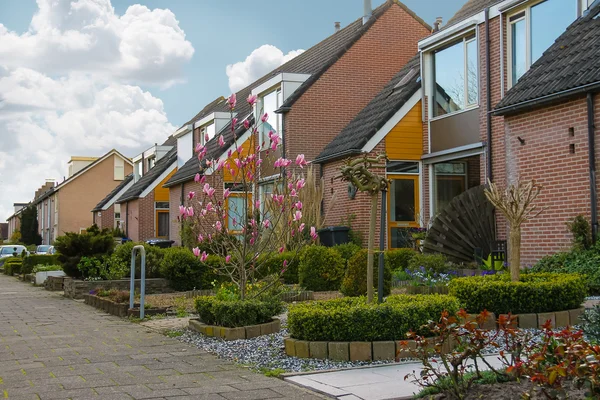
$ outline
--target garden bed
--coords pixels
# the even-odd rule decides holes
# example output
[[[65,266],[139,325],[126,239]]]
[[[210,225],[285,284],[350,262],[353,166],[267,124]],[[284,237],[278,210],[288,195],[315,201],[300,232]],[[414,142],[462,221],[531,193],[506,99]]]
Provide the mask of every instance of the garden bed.
[[[63,283],[65,297],[75,299],[83,299],[85,294],[89,294],[90,291],[96,288],[126,290],[130,289],[130,279],[90,281],[77,280],[66,276]],[[145,279],[145,288],[146,294],[161,293],[167,293],[171,292],[168,281],[165,279],[159,278]],[[139,287],[140,283],[140,279],[135,279],[135,287]]]
[[[232,328],[219,326],[209,325],[203,323],[197,319],[190,319],[189,324],[189,328],[192,330],[207,336],[221,338],[228,341],[230,340],[249,339],[264,335],[276,333],[280,331],[281,327],[281,323],[278,318],[274,318],[271,322],[256,325]]]
[[[83,295],[84,303],[105,311],[105,312],[116,316],[123,317],[133,316],[139,318],[140,313],[139,309],[140,303],[134,303],[134,308],[129,308],[129,302],[125,303],[121,303],[113,301],[109,298],[97,296],[92,294]],[[165,314],[167,310],[166,308],[156,307],[144,309],[146,315],[150,315]]]

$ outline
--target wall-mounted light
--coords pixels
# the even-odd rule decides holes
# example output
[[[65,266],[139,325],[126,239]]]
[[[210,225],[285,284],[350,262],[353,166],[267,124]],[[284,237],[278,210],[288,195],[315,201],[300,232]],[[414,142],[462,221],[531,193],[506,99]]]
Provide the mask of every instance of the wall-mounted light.
[[[519,136],[517,138],[519,141],[521,145],[525,145],[525,140]]]

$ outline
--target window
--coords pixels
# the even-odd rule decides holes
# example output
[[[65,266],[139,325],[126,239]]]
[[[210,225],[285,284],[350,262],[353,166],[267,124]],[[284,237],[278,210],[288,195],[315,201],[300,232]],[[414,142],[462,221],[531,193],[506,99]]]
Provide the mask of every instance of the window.
[[[155,165],[156,161],[155,157],[152,157],[147,159],[147,171],[150,171]]]
[[[434,164],[435,184],[435,201],[436,211],[439,212],[453,199],[465,191],[467,187],[466,164],[462,162],[460,162]]]
[[[227,199],[227,226],[228,230],[232,232],[241,231],[245,223],[247,218],[246,213],[247,205],[244,204],[245,200],[245,196],[242,194],[231,194]]]
[[[391,161],[387,163],[386,169],[387,173],[413,174],[419,174],[419,163],[415,162],[395,161]]]
[[[434,53],[435,90],[434,95],[435,102],[434,111],[435,117],[463,110],[469,107],[477,105],[478,101],[478,51],[477,40],[475,36],[469,36]]]
[[[283,103],[283,95],[281,89],[279,88],[268,93],[261,97],[258,108],[259,112],[258,118],[259,120],[263,114],[268,114],[268,119],[265,123],[259,122],[260,126],[260,138],[259,138],[262,148],[265,149],[270,146],[269,132],[272,131],[281,137],[282,122],[282,118],[281,114],[276,114],[275,112]]]
[[[122,158],[115,155],[114,158],[114,180],[124,180],[124,161]]]
[[[141,161],[137,161],[134,166],[135,178],[136,183],[143,175],[143,166]]]
[[[169,210],[169,202],[155,202],[156,218],[156,238],[168,238],[169,234],[170,223]]]
[[[216,135],[216,126],[214,122],[211,123],[201,128],[201,135],[200,140],[203,145],[204,145],[209,141]],[[207,134],[208,136],[208,141],[206,139]]]
[[[542,55],[577,17],[578,9],[586,9],[589,4],[587,0],[544,0],[508,16],[508,30],[510,37],[508,42],[510,46],[509,53],[509,64],[511,85],[515,84],[525,73]]]
[[[117,219],[121,219],[121,204],[114,204],[114,218]]]

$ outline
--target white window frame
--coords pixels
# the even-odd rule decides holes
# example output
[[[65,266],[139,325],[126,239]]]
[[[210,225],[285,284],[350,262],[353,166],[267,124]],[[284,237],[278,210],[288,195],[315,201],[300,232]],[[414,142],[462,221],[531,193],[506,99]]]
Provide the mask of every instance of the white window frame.
[[[114,155],[114,180],[119,181],[120,181],[124,180],[125,176],[124,170],[125,160],[120,157],[116,155]]]
[[[114,224],[114,228],[120,227],[122,221],[121,214],[121,206],[119,203],[115,203],[113,207]],[[118,218],[117,216],[118,213]]]
[[[265,91],[260,94],[255,107],[255,118],[258,124],[262,124],[261,118],[264,114],[264,98],[269,95],[275,92],[276,94],[276,110],[284,104],[283,91],[281,84],[278,84]],[[268,119],[268,123],[275,128],[277,134],[282,138],[282,114],[272,113],[273,115],[269,114]],[[264,132],[261,125],[258,134],[258,141],[261,146],[261,150],[267,150],[270,146],[270,140],[268,136],[268,132]]]
[[[217,121],[213,120],[212,121],[200,127],[200,143],[204,146],[208,143],[205,139],[206,130],[211,126],[215,127],[214,128],[214,133],[211,138],[209,136],[209,141],[213,139],[213,138],[217,136],[217,129],[216,122]]]

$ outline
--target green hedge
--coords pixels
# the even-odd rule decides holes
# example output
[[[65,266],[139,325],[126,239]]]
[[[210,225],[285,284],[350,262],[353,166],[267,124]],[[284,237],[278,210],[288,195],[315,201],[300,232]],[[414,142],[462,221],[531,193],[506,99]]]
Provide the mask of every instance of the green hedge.
[[[348,261],[348,265],[345,276],[340,289],[341,293],[347,296],[363,296],[367,294],[367,274],[368,250],[364,249],[357,253]],[[388,296],[391,291],[391,286],[392,274],[389,265],[384,263],[384,296]],[[373,286],[376,293],[378,286],[378,278],[379,274],[378,261],[379,254],[374,254],[373,277]]]
[[[58,258],[58,255],[31,255],[24,258],[22,267],[21,272],[24,274],[29,274],[33,272],[33,268],[37,265],[61,265]]]
[[[290,306],[288,314],[288,328],[292,337],[300,340],[317,341],[370,341],[401,340],[406,339],[406,335],[410,330],[427,336],[429,332],[424,326],[431,320],[438,320],[444,309],[455,314],[459,309],[459,303],[456,298],[446,295],[394,295],[388,297],[383,304],[367,304],[364,297],[338,299],[326,301],[294,304]]]
[[[299,269],[299,284],[307,290],[318,291],[332,291],[339,290],[342,280],[345,274],[346,265],[344,260],[335,248],[314,245],[308,247],[303,250],[300,258]]]
[[[449,268],[446,257],[444,255],[435,253],[433,254],[429,254],[415,253],[408,263],[408,270],[415,271],[423,267],[427,270],[431,270],[438,273],[444,273],[448,272]]]
[[[281,314],[283,311],[283,304],[275,299],[267,301],[253,299],[244,301],[238,300],[226,301],[207,296],[202,296],[195,299],[195,306],[201,321],[209,325],[213,325],[233,328],[253,325],[270,322],[274,316]]]
[[[164,254],[160,266],[160,275],[169,281],[171,288],[178,291],[183,291],[197,289],[207,289],[212,288],[212,282],[217,278],[212,269],[220,265],[220,258],[217,256],[209,256],[205,263],[201,262],[199,258],[195,257],[190,249],[177,247],[161,250]]]
[[[161,277],[160,272],[160,267],[166,250],[155,246],[151,246],[145,243],[127,242],[116,247],[112,256],[112,262],[121,266],[118,268],[123,268],[128,272],[124,275],[129,278],[131,267],[131,256],[133,247],[139,245],[143,245],[146,253],[146,278],[157,278]],[[141,272],[141,256],[138,250],[136,258],[136,277],[139,277]]]
[[[586,297],[586,287],[583,277],[577,274],[530,273],[522,274],[519,282],[511,282],[509,274],[501,274],[460,278],[451,280],[449,284],[449,293],[458,298],[469,313],[479,313],[485,309],[498,315],[503,314],[539,313],[574,309],[580,307]]]
[[[19,257],[7,257],[4,262],[3,267],[5,276],[6,275],[7,275],[11,276],[15,274],[20,274],[22,268],[23,258]]]
[[[283,268],[284,261],[288,262],[287,267],[282,276],[285,284],[298,284],[299,280],[298,275],[299,255],[295,252],[284,252],[282,253],[275,253],[262,256],[260,262],[262,263],[260,269],[260,274],[259,278],[263,278],[269,275],[276,274],[280,274]]]
[[[391,271],[406,270],[409,266],[411,261],[418,253],[412,249],[408,248],[403,248],[401,249],[397,249],[386,251],[384,255],[385,263],[390,267]]]

